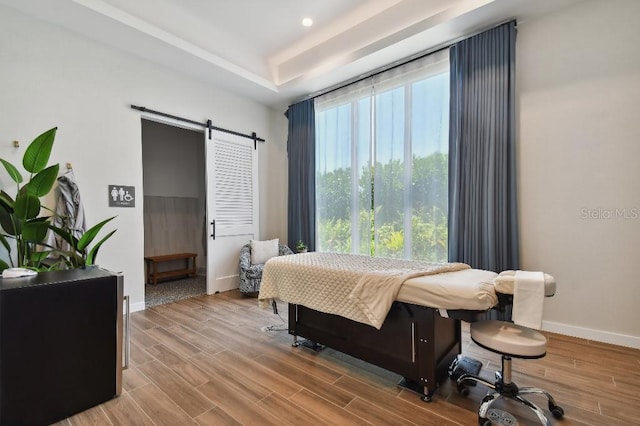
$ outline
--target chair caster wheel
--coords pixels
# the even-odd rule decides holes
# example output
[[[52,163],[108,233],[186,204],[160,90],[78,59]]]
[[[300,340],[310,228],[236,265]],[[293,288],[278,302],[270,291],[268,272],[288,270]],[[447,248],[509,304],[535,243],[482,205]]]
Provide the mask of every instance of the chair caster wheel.
[[[552,406],[550,403],[549,405],[549,409],[551,412],[554,418],[558,419],[562,419],[564,416],[564,411],[562,407],[558,406]]]
[[[479,426],[492,426],[492,424],[491,420],[485,418],[479,417],[478,418],[478,422]]]
[[[457,387],[457,389],[460,395],[464,397],[468,396],[470,392],[468,388],[464,385],[460,384]]]

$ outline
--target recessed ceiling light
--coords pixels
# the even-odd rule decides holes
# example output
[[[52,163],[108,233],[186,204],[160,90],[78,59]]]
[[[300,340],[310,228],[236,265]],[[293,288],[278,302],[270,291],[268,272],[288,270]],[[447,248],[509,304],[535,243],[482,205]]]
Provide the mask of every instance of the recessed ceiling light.
[[[311,27],[313,25],[313,21],[312,19],[307,17],[302,20],[302,25],[306,27]]]

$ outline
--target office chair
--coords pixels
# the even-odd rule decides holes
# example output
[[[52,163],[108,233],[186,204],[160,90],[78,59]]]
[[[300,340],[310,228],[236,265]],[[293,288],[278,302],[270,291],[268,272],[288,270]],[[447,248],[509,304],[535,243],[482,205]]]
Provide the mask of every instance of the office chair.
[[[541,394],[547,397],[548,407],[554,418],[561,419],[564,415],[564,410],[558,405],[550,394],[542,389],[531,387],[519,387],[511,381],[511,358],[537,359],[546,356],[547,339],[544,335],[535,330],[504,321],[490,320],[476,322],[471,324],[470,329],[471,339],[482,348],[501,355],[502,361],[501,371],[495,373],[496,381],[492,383],[478,376],[470,374],[463,374],[457,380],[458,391],[464,396],[468,395],[469,390],[466,386],[476,382],[484,385],[495,391],[484,396],[478,411],[478,420],[480,426],[488,426],[492,424],[491,420],[487,418],[490,407],[493,402],[501,398],[510,398],[523,404],[529,408],[535,413],[542,424],[551,426],[551,423],[540,408],[526,399],[522,395]]]

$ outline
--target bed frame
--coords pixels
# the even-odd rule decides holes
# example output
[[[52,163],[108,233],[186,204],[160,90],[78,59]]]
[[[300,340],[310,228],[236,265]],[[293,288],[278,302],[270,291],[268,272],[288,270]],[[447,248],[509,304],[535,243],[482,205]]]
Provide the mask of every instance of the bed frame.
[[[381,329],[377,330],[373,327],[335,315],[320,312],[301,305],[289,304],[289,334],[294,336],[294,347],[299,345],[298,337],[303,337],[318,344],[325,345],[339,351],[391,371],[404,377],[403,385],[422,394],[423,401],[430,401],[441,379],[447,375],[449,366],[461,351],[461,328],[460,319],[442,317],[436,309],[400,302],[394,302]]]

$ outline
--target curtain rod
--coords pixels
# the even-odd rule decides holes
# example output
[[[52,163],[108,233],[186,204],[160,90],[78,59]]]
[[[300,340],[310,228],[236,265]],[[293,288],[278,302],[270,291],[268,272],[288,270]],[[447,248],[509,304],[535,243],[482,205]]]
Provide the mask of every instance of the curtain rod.
[[[421,59],[427,56],[438,52],[444,50],[461,41],[472,37],[515,20],[514,17],[505,21],[484,28],[468,35],[462,36],[431,48],[401,59],[392,63],[381,67],[362,75],[358,76],[317,92],[305,96],[295,103],[316,98],[336,91],[348,86],[359,82],[407,64],[413,61]]]
[[[265,142],[265,140],[261,138],[257,137],[256,133],[254,132],[250,135],[219,127],[213,126],[211,120],[207,120],[207,122],[200,122],[193,120],[169,114],[154,110],[149,109],[145,107],[137,106],[132,104],[130,107],[136,110],[180,121],[201,126],[209,130],[209,137],[211,137],[211,131],[214,130],[250,139],[254,140],[254,150],[256,147],[256,142]]]

